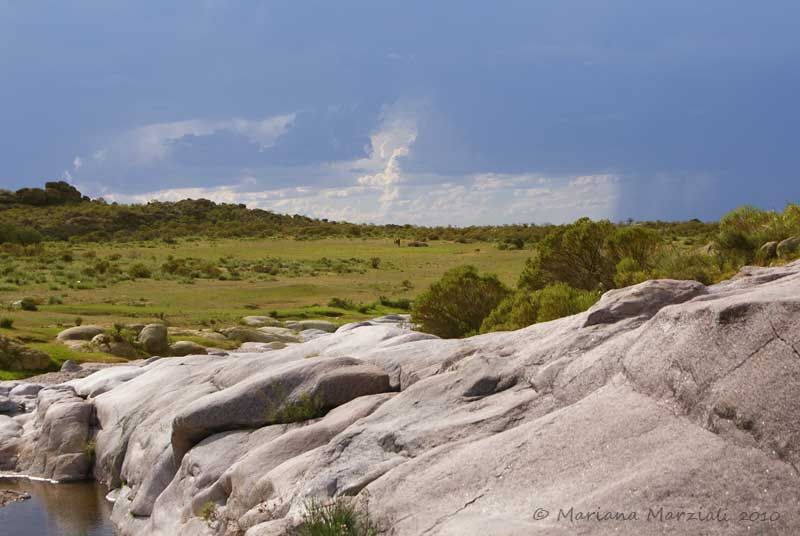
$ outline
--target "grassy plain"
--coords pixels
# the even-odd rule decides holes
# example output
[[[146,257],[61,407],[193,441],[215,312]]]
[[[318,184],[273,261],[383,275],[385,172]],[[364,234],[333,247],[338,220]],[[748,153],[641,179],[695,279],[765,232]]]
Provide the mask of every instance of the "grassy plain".
[[[272,239],[189,239],[168,243],[157,241],[130,243],[46,243],[36,254],[0,257],[0,302],[7,306],[0,315],[13,321],[13,329],[0,329],[0,335],[8,335],[49,353],[58,363],[66,359],[101,361],[115,360],[106,354],[76,353],[52,340],[61,329],[74,325],[79,316],[83,323],[111,326],[115,323],[149,322],[164,318],[171,326],[188,327],[233,325],[245,315],[276,315],[280,318],[325,318],[342,323],[400,310],[377,303],[381,296],[392,299],[415,297],[450,268],[471,263],[480,270],[495,273],[510,286],[514,285],[531,250],[501,250],[491,243],[461,243],[433,240],[428,247],[399,247],[390,239],[333,238],[318,240]],[[175,259],[191,259],[191,263],[215,272],[213,278],[198,272],[189,276],[165,272],[164,265]],[[334,296],[367,306],[361,311],[327,306]],[[39,304],[37,311],[13,310],[9,304],[24,298],[32,298]],[[133,278],[130,273],[134,265],[148,269],[150,277]]]

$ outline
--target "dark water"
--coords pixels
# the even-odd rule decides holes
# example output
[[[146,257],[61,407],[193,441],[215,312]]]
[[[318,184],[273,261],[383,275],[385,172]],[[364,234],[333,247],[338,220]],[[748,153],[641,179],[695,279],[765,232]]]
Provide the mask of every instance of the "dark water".
[[[0,536],[114,536],[114,531],[110,519],[112,504],[105,499],[105,490],[93,482],[56,484],[0,477],[0,489],[8,489],[18,491],[27,491],[33,497],[25,501],[9,503],[4,507],[0,507]]]

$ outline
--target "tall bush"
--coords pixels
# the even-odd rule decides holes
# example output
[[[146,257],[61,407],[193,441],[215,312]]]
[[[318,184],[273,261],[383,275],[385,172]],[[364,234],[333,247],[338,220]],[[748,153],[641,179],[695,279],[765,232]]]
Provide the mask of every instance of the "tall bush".
[[[412,320],[420,330],[445,338],[459,338],[477,333],[483,321],[498,304],[510,294],[509,289],[493,274],[480,275],[474,266],[461,266],[445,272],[441,279],[434,283],[414,301],[412,308]]]

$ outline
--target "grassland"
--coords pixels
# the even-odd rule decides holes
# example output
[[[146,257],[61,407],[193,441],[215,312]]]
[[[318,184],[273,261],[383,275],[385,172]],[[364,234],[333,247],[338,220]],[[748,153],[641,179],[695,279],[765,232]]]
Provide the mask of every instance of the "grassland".
[[[426,247],[399,247],[390,239],[333,238],[312,241],[288,239],[196,239],[126,243],[46,243],[27,250],[28,254],[0,256],[0,300],[6,308],[0,315],[13,321],[13,329],[0,329],[0,335],[11,336],[48,353],[58,362],[68,359],[100,361],[114,360],[109,355],[74,352],[52,340],[61,329],[74,325],[79,316],[84,324],[112,325],[116,323],[144,322],[164,319],[172,326],[187,327],[234,325],[243,315],[270,314],[286,319],[324,317],[340,323],[401,310],[376,303],[381,296],[392,299],[413,298],[449,269],[466,263],[496,274],[506,283],[513,286],[531,252],[524,250],[501,250],[489,243],[467,244],[434,240]],[[333,296],[365,306],[362,311],[327,306]],[[32,298],[39,304],[37,311],[14,310],[9,305],[24,298]],[[150,277],[131,277],[132,267],[146,267]],[[190,267],[189,271],[165,272],[177,262]]]

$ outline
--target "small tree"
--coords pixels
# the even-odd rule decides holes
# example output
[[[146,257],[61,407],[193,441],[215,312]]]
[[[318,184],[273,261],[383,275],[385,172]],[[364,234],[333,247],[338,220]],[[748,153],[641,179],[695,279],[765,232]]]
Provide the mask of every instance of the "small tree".
[[[480,275],[474,266],[462,266],[447,271],[440,280],[434,283],[415,300],[412,309],[412,320],[421,330],[445,338],[457,338],[477,333],[483,321],[489,314],[509,293],[509,289],[493,274]]]

